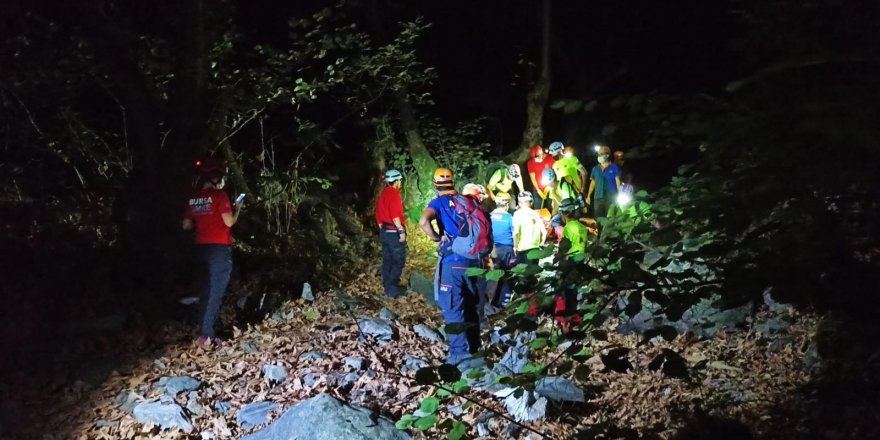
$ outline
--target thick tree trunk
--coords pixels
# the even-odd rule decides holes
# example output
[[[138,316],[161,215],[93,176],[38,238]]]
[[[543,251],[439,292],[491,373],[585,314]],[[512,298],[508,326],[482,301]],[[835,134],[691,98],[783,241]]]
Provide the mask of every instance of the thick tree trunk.
[[[405,206],[410,214],[408,216],[410,221],[414,221],[416,213],[419,213],[433,196],[433,174],[437,167],[437,164],[422,140],[412,105],[409,101],[406,90],[400,90],[396,94],[403,133],[407,143],[408,151],[411,157],[416,172],[414,176],[407,176],[405,183]]]
[[[527,97],[527,118],[520,147],[505,158],[508,163],[523,163],[527,161],[529,148],[534,145],[541,145],[543,141],[543,115],[549,96],[551,82],[550,77],[550,52],[551,0],[543,0],[543,14],[541,52],[541,69],[538,78],[532,86]]]

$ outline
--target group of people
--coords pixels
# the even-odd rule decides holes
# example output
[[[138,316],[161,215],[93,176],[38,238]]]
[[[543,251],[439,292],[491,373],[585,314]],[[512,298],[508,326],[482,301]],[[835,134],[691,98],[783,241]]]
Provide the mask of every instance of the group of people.
[[[449,349],[446,362],[455,364],[475,353],[480,344],[479,327],[487,304],[503,307],[511,300],[512,292],[505,282],[491,289],[485,279],[467,275],[469,268],[509,269],[526,259],[528,251],[542,247],[552,232],[557,241],[568,240],[568,257],[585,253],[589,234],[594,232],[580,218],[591,210],[594,217],[607,217],[618,192],[628,190],[621,180],[622,152],[616,152],[612,162],[610,147],[596,146],[597,165],[588,173],[570,147],[554,141],[546,152],[542,146],[532,146],[527,168],[533,191],[525,189],[519,165],[499,166],[489,177],[486,187],[473,183],[467,184],[457,193],[452,170],[441,167],[434,172],[433,181],[436,197],[428,203],[419,220],[419,228],[438,245],[438,258],[434,282],[434,294],[446,324],[458,324],[464,327],[462,332],[449,332]],[[376,218],[383,250],[382,276],[386,296],[395,297],[402,295],[399,283],[406,257],[406,232],[400,188],[403,177],[398,170],[388,170],[385,175],[386,186],[377,203]],[[535,208],[550,214],[549,223]],[[487,205],[493,208],[488,213],[482,208]]]

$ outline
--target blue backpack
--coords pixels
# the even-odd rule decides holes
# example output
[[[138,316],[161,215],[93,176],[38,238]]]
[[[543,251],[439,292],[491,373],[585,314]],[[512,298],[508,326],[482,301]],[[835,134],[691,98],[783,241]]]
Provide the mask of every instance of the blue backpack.
[[[460,226],[457,234],[452,240],[451,251],[458,255],[469,259],[480,260],[485,258],[491,253],[493,246],[493,240],[491,224],[489,217],[477,200],[470,196],[455,194],[452,199],[454,204],[456,214],[460,217]]]

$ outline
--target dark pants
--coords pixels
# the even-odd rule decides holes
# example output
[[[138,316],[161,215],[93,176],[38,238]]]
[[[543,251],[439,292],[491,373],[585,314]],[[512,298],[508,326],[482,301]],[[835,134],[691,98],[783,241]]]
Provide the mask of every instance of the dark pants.
[[[494,269],[509,270],[517,264],[517,257],[515,254],[513,246],[503,245],[495,245],[495,257],[493,257],[493,263]],[[490,293],[492,304],[498,306],[505,306],[509,303],[512,293],[509,283],[505,280],[494,283],[495,289]]]
[[[480,345],[477,284],[475,278],[466,276],[467,267],[481,267],[481,262],[477,260],[460,260],[439,264],[439,279],[437,292],[438,302],[441,309],[445,324],[470,324],[463,333],[448,334],[449,350],[446,362],[454,364],[468,357],[477,351]]]
[[[210,244],[196,245],[196,253],[198,272],[198,280],[200,299],[201,336],[208,337],[215,337],[215,326],[219,316],[223,298],[228,285],[232,268],[232,249],[230,245]]]
[[[382,269],[382,276],[384,291],[385,295],[394,298],[399,297],[401,294],[399,285],[402,272],[405,264],[407,251],[406,244],[399,241],[399,233],[395,230],[391,231],[383,230],[380,233],[380,240],[383,252]]]
[[[608,217],[608,211],[610,207],[612,202],[612,198],[604,198],[598,199],[598,198],[593,201],[594,213],[594,218],[604,217]]]

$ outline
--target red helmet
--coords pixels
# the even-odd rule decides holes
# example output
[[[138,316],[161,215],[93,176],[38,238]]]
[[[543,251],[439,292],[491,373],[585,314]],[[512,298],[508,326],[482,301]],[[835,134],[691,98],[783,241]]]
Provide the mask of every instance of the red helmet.
[[[530,156],[531,158],[535,158],[540,154],[544,152],[543,147],[539,145],[536,145],[530,148]]]
[[[218,179],[225,177],[228,173],[228,167],[226,161],[220,159],[210,158],[199,160],[195,163],[197,173],[203,178],[211,180]]]

